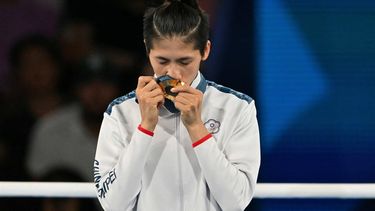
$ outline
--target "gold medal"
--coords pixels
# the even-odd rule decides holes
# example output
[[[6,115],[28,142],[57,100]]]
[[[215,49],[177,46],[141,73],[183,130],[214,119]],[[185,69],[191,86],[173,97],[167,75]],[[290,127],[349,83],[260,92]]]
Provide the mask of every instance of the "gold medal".
[[[183,86],[184,84],[185,83],[181,81],[173,78],[167,75],[164,75],[157,78],[156,77],[156,81],[159,85],[164,93],[164,97],[168,99],[173,101],[175,96],[179,93],[175,93],[171,92],[171,89],[178,86]]]

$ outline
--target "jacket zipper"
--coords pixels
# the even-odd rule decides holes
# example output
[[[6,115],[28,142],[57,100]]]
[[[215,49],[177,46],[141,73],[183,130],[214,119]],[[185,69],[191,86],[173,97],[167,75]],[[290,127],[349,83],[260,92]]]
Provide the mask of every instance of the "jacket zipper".
[[[184,201],[183,182],[182,176],[181,159],[181,146],[180,127],[180,116],[178,113],[176,116],[176,131],[177,149],[177,159],[178,177],[179,190],[180,204],[180,210],[183,211],[184,209]]]

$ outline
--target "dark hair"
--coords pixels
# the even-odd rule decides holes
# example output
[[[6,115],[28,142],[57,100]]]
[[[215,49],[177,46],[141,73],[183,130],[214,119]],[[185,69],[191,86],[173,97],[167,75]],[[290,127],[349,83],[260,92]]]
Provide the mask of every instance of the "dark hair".
[[[194,43],[194,48],[199,50],[202,55],[204,54],[204,50],[209,36],[209,29],[208,16],[199,6],[196,0],[172,0],[170,1],[165,1],[160,5],[160,1],[157,1],[160,6],[156,6],[156,2],[146,10],[143,23],[143,33],[147,54],[151,48],[152,50],[152,42],[156,39],[163,39],[176,37],[180,37],[187,43]]]

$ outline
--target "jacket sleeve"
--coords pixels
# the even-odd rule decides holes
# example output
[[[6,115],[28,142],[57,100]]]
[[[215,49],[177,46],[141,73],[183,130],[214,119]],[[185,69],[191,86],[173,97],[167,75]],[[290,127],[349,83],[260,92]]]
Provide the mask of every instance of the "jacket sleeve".
[[[240,114],[239,121],[230,123],[235,125],[234,133],[227,136],[231,140],[227,140],[223,150],[220,150],[214,137],[210,138],[202,144],[195,146],[195,151],[204,176],[212,195],[223,210],[233,211],[236,210],[244,210],[251,200],[253,196],[258,173],[260,165],[260,154],[259,131],[256,115],[256,108],[253,100]]]
[[[132,210],[136,203],[137,196],[140,192],[142,175],[146,160],[148,150],[152,140],[152,134],[147,134],[135,126],[132,134],[120,134],[119,123],[115,118],[105,113],[100,131],[94,165],[94,180],[97,191],[97,196],[104,210]]]

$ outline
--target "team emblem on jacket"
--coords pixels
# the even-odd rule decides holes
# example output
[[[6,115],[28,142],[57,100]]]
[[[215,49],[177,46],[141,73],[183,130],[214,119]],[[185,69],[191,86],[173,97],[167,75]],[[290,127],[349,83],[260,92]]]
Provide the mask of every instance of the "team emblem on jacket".
[[[209,120],[204,123],[206,124],[204,124],[208,131],[212,134],[218,133],[220,128],[221,123],[220,122],[213,119],[209,119]]]

